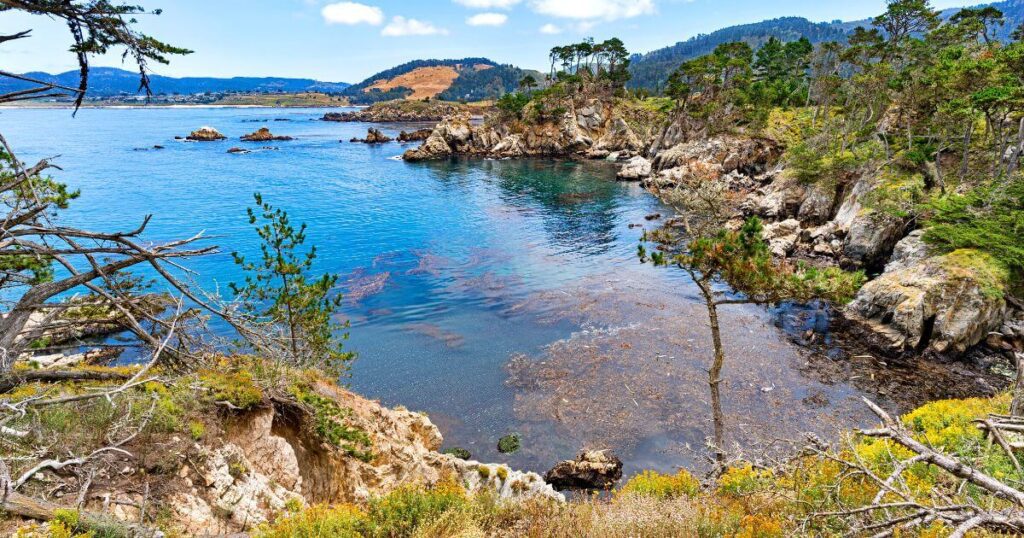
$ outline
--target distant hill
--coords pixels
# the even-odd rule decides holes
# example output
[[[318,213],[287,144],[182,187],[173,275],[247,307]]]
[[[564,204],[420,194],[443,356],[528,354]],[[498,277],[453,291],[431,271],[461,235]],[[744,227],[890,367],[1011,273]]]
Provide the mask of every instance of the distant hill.
[[[729,27],[707,34],[702,34],[671,46],[641,55],[634,55],[630,67],[632,75],[630,87],[656,89],[661,88],[671,72],[683,62],[711,53],[718,45],[729,42],[742,41],[757,49],[772,37],[785,41],[793,41],[805,36],[813,43],[832,41],[844,42],[848,34],[858,26],[870,26],[871,20],[845,22],[839,21],[815,23],[801,17],[785,17],[754,23]],[[999,39],[1007,39],[1012,31],[1024,21],[1024,0],[1007,0],[991,4],[1004,12],[1006,23],[998,32]],[[943,11],[943,16],[948,18],[957,12],[959,7]]]
[[[516,89],[520,80],[529,72],[510,65],[502,65],[485,58],[465,58],[440,60],[415,60],[378,73],[357,84],[351,86],[342,93],[354,104],[366,104],[395,99],[407,99],[414,100],[430,98],[452,101],[462,100],[475,101],[498,98],[503,94]]]
[[[229,78],[195,77],[176,78],[157,75],[151,75],[151,90],[156,94],[179,94],[188,95],[200,93],[247,92],[297,92],[316,91],[328,93],[340,93],[350,85],[345,83],[324,82],[310,79],[302,79],[267,77],[241,77]],[[136,94],[139,89],[139,78],[138,73],[115,68],[97,67],[90,70],[89,86],[87,96],[91,98],[100,98]],[[40,72],[24,73],[29,77],[66,86],[78,87],[79,75],[77,70],[54,75]],[[32,87],[31,83],[0,77],[0,93],[4,93]]]

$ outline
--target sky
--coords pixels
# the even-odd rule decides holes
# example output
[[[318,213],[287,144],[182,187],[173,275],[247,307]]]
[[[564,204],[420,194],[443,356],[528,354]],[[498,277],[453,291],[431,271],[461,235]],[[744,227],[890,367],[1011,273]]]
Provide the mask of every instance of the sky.
[[[329,0],[133,0],[149,9],[163,9],[162,15],[139,16],[139,29],[161,40],[194,50],[194,54],[173,58],[171,65],[152,65],[154,73],[170,76],[271,76],[312,78],[325,81],[356,83],[384,69],[415,59],[480,57],[546,71],[549,48],[590,36],[600,40],[619,36],[632,52],[646,52],[724,27],[784,16],[803,16],[813,21],[860,20],[884,11],[885,0],[357,0],[340,2]],[[32,28],[31,38],[0,45],[0,69],[18,72],[36,71],[61,72],[76,68],[66,27],[48,18],[0,11],[0,35]],[[94,65],[125,67],[117,53],[94,59]],[[936,9],[975,3],[970,0],[932,0]]]

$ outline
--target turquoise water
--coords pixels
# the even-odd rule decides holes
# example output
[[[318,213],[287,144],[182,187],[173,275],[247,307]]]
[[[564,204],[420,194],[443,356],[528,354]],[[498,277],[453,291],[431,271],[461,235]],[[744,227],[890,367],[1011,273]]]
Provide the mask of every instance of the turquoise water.
[[[616,448],[631,469],[692,464],[711,425],[706,393],[706,318],[691,283],[679,273],[637,264],[635,250],[646,216],[668,211],[636,185],[614,182],[614,167],[600,162],[462,160],[410,165],[394,158],[409,146],[350,144],[348,138],[365,135],[367,125],[321,122],[321,109],[82,109],[74,119],[68,110],[0,110],[0,128],[24,161],[57,155],[55,176],[83,192],[61,218],[80,227],[111,231],[135,228],[146,213],[155,215],[145,237],[158,242],[204,231],[223,253],[189,261],[203,287],[214,290],[241,278],[228,253],[258,254],[257,238],[244,217],[254,191],[309,225],[308,240],[320,250],[316,269],[343,274],[344,317],[352,322],[349,348],[360,353],[350,381],[353,389],[385,403],[427,412],[444,433],[447,446],[464,446],[479,458],[542,471],[587,445]],[[800,371],[806,359],[776,328],[772,318],[755,308],[736,308],[727,314],[730,361],[725,396],[736,442],[750,446],[763,437],[806,430],[823,431],[864,418],[854,403],[858,392],[844,383],[816,381]],[[223,142],[189,144],[173,139],[207,124],[231,137]],[[236,138],[265,125],[295,141],[247,145]],[[498,455],[494,446],[500,436],[514,432],[524,435],[524,451],[512,456]],[[235,155],[225,153],[232,146],[259,148],[265,145],[279,148]],[[384,132],[393,136],[412,125],[383,125]]]

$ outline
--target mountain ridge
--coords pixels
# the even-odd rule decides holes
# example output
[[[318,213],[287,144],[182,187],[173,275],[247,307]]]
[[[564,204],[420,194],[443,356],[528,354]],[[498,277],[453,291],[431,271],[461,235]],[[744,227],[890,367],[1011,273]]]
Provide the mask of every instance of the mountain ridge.
[[[271,93],[282,92],[288,93],[317,91],[327,93],[340,93],[350,85],[342,82],[327,82],[303,78],[269,77],[171,77],[159,75],[150,75],[150,86],[154,94],[184,94],[246,92]],[[136,94],[139,90],[139,73],[112,67],[93,67],[90,71],[88,96],[101,98]],[[75,70],[54,74],[39,72],[23,73],[26,77],[70,87],[77,87],[79,82],[79,70]],[[30,82],[0,77],[0,93],[15,91],[35,86]]]

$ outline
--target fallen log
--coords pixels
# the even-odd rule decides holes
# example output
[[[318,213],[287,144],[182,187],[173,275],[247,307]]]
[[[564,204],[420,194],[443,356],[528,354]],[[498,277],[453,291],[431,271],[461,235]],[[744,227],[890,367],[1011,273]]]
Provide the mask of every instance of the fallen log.
[[[22,371],[0,378],[0,394],[7,393],[21,385],[34,382],[55,383],[70,381],[126,381],[134,374],[130,373],[123,373],[111,370],[87,370],[72,369],[68,370],[30,370]]]

